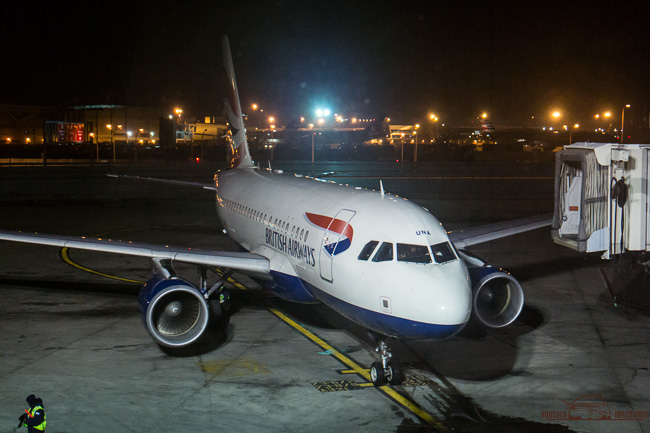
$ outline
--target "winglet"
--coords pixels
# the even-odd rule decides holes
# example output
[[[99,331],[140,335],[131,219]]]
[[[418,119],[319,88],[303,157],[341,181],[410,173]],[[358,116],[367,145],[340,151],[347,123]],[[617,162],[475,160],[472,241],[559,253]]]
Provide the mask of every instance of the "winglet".
[[[230,48],[228,37],[224,36],[222,40],[222,46],[223,60],[227,81],[227,97],[225,102],[226,108],[226,113],[230,134],[229,134],[231,150],[230,168],[253,168],[254,164],[250,156],[245,131],[242,112],[239,98]]]

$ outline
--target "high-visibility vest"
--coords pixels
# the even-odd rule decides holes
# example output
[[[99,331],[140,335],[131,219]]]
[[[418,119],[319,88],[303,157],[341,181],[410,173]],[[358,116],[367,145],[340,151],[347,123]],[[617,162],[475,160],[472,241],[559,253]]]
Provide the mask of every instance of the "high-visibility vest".
[[[33,418],[36,411],[40,409],[43,410],[43,422],[37,426],[33,426],[33,429],[34,428],[41,431],[45,431],[46,425],[46,414],[43,407],[41,406],[36,406],[30,410],[29,413],[31,418]]]

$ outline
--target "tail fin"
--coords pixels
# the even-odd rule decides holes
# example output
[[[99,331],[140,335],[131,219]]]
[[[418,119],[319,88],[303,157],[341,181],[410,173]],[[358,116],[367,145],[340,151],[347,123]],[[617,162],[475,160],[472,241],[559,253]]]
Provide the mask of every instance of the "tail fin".
[[[225,102],[227,121],[229,126],[231,151],[229,164],[231,168],[250,168],[255,166],[251,159],[246,138],[245,130],[234,70],[228,37],[224,36],[222,40],[222,45],[223,61],[228,82],[227,97]]]
[[[486,120],[481,120],[481,125],[483,132],[494,132],[495,130],[491,122],[485,121]]]

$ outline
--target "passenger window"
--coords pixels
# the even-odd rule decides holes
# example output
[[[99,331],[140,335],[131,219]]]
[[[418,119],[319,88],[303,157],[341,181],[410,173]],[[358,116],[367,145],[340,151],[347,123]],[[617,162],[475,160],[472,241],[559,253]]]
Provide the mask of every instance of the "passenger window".
[[[379,248],[372,260],[374,262],[393,261],[393,244],[391,243],[384,242]]]
[[[362,260],[366,261],[369,259],[379,242],[377,241],[369,241],[363,248],[361,252],[358,257],[358,260]]]
[[[398,243],[397,246],[397,260],[401,262],[408,262],[421,264],[430,263],[432,262],[427,246],[421,245],[404,244]]]
[[[299,239],[302,241],[303,239],[304,229],[302,229],[300,233],[300,235]]]
[[[444,263],[450,262],[456,260],[456,256],[453,251],[449,243],[448,242],[445,242],[434,245],[432,245],[431,248],[435,262],[439,264]]]

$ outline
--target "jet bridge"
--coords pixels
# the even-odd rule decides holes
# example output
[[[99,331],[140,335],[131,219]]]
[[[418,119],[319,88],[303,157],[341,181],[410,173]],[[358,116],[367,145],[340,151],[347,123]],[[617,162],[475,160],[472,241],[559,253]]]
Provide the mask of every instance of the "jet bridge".
[[[604,260],[626,252],[642,253],[650,250],[650,242],[648,202],[650,155],[650,145],[639,144],[587,143],[577,143],[567,146],[556,154],[555,183],[555,200],[552,236],[554,242],[581,252],[602,252]]]

